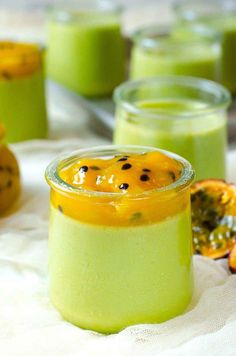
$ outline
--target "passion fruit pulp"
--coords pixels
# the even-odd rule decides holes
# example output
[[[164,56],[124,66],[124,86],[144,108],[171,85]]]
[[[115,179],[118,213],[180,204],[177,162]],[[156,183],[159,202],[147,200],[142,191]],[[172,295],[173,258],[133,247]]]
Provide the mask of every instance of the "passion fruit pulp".
[[[214,259],[225,257],[230,253],[236,241],[236,185],[232,184],[229,184],[222,180],[211,179],[209,180],[204,180],[194,183],[191,189],[192,217],[193,244],[194,252]]]

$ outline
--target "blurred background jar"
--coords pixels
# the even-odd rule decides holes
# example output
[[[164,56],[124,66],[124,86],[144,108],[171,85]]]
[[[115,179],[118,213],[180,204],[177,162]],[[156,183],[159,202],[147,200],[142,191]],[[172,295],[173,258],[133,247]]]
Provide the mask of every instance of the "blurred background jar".
[[[115,144],[131,144],[146,145],[168,150],[176,153],[189,160],[196,172],[196,179],[219,178],[224,179],[226,175],[225,168],[225,161],[227,142],[226,131],[227,115],[226,111],[230,103],[230,94],[223,86],[208,80],[184,76],[161,76],[135,81],[129,81],[119,86],[115,91],[114,98],[116,105],[116,124],[114,138]]]
[[[220,64],[221,50],[219,33],[204,26],[197,25],[195,26],[176,27],[164,26],[157,26],[147,27],[136,32],[133,37],[133,46],[131,55],[130,76],[132,79],[136,79],[154,76],[163,74],[166,75],[187,75],[200,77],[217,81],[219,81],[221,76],[220,69]]]
[[[175,3],[174,7],[177,18],[180,23],[203,23],[221,32],[222,38],[222,84],[226,86],[233,94],[236,94],[236,1],[232,0],[200,0],[196,1],[192,0],[180,0]]]
[[[47,71],[50,78],[62,84],[80,94],[91,97],[105,96],[111,94],[114,88],[124,80],[125,72],[125,62],[124,41],[121,31],[121,7],[117,3],[107,0],[82,0],[75,2],[74,0],[61,2],[51,8],[50,13],[48,27],[48,40]]]
[[[47,134],[47,119],[45,93],[43,65],[43,49],[36,44],[25,43],[9,41],[0,41],[0,117],[6,129],[6,138],[7,142],[15,142],[39,138],[45,138]]]

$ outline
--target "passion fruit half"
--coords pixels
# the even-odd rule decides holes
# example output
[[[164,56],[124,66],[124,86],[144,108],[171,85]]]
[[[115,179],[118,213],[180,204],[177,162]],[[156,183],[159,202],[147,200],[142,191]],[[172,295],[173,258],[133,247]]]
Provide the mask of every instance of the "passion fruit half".
[[[229,255],[228,262],[229,268],[234,275],[236,272],[236,244],[235,244],[232,249]]]
[[[236,185],[232,184],[229,184],[222,180],[212,179],[199,181],[193,184],[191,190],[192,216],[192,220],[193,242],[194,252],[215,259],[226,257],[232,249],[236,241]]]

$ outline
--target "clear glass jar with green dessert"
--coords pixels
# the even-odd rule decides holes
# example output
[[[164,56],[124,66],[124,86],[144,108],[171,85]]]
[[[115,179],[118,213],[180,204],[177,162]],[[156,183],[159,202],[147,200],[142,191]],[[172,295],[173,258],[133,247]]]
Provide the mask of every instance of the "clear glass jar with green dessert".
[[[215,1],[207,0],[181,0],[175,2],[174,8],[179,22],[184,24],[201,23],[211,27],[219,31],[222,35],[222,63],[221,67],[222,77],[222,84],[226,86],[233,94],[236,94],[236,17],[236,2],[231,0],[213,0]]]
[[[194,167],[197,179],[214,178],[226,178],[225,165],[227,141],[226,130],[227,114],[226,110],[230,103],[230,94],[224,87],[211,81],[192,77],[178,76],[161,76],[137,81],[129,81],[116,88],[114,95],[116,106],[116,124],[114,138],[115,144],[132,144],[149,145],[174,152],[186,158]]]
[[[49,257],[50,295],[52,302],[65,319],[81,327],[105,333],[116,332],[130,325],[141,323],[155,323],[164,321],[182,313],[191,300],[193,284],[192,275],[192,243],[190,201],[190,187],[194,174],[191,166],[187,161],[172,153],[148,147],[134,146],[101,146],[95,148],[80,150],[57,160],[51,163],[46,172],[46,178],[51,188],[51,212],[49,238]]]
[[[125,54],[124,41],[121,31],[121,14],[122,8],[116,2],[97,0],[82,0],[78,2],[70,1],[60,2],[50,10],[48,29],[47,73],[50,78],[60,83],[82,95],[93,97],[106,96],[111,94],[114,88],[124,80],[125,72]]]
[[[0,41],[0,120],[4,123],[6,130],[6,140],[9,142],[15,142],[46,137],[47,133],[47,119],[45,93],[43,66],[43,50],[36,44],[21,43],[9,41]]]
[[[221,50],[219,33],[204,26],[198,25],[185,28],[187,29],[167,26],[153,26],[141,29],[133,35],[133,46],[131,54],[130,75],[131,79],[137,79],[159,75],[188,75],[219,81],[221,76],[220,69]]]

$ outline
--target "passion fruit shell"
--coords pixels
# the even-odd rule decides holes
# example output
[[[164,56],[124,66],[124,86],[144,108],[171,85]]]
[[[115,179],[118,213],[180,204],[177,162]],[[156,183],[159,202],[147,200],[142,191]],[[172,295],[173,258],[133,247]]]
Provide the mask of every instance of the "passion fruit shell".
[[[0,145],[0,216],[11,207],[18,197],[20,193],[20,176],[18,164],[14,154],[10,151],[8,147],[4,145]]]
[[[234,275],[236,272],[236,244],[235,244],[232,249],[229,255],[228,262],[229,268]]]
[[[225,257],[229,254],[235,244],[236,232],[236,185],[233,184],[229,184],[222,180],[212,179],[195,182],[191,189],[192,215],[193,245],[195,253],[201,254],[214,259]]]

